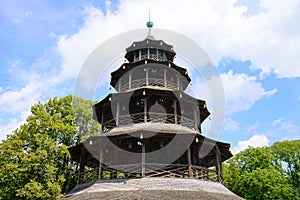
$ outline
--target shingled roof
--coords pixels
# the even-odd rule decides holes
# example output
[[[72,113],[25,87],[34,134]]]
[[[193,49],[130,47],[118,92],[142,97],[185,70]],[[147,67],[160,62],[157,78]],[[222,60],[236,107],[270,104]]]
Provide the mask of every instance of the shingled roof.
[[[221,184],[222,183],[191,179],[171,178],[141,178],[137,179],[129,179],[107,180],[99,180],[95,182],[80,185],[76,187],[60,200],[94,200],[98,199],[105,200],[119,199],[132,200],[148,200],[152,199],[169,200],[178,200],[187,199],[192,200],[201,199],[217,199],[240,200],[242,199],[230,191],[223,185]]]

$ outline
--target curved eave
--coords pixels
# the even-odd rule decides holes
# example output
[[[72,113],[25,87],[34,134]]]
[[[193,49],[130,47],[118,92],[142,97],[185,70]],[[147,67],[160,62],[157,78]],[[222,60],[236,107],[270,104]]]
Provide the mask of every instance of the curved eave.
[[[144,65],[146,60],[148,65],[148,63],[156,63],[164,65],[173,69],[180,73],[186,80],[186,82],[183,89],[187,89],[186,88],[191,81],[191,79],[188,74],[186,69],[181,67],[177,65],[172,62],[166,61],[158,61],[150,59],[145,59],[135,62],[127,63],[123,63],[121,67],[118,68],[118,69],[111,73],[111,78],[110,85],[114,87],[115,88],[117,83],[122,76],[129,71],[137,66]],[[124,68],[125,65],[125,70]],[[170,63],[170,67],[169,65]]]

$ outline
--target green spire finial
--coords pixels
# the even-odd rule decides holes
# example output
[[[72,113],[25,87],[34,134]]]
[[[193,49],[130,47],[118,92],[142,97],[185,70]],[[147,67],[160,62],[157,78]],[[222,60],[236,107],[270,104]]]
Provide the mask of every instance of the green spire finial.
[[[148,32],[148,36],[152,35],[151,34],[151,29],[153,26],[153,22],[151,21],[150,14],[150,8],[149,10],[149,20],[146,24],[149,30]]]

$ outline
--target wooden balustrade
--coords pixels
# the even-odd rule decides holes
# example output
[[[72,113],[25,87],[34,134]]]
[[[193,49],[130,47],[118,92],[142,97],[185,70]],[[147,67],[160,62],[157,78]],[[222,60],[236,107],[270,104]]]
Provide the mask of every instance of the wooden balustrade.
[[[114,179],[131,178],[154,177],[158,177],[181,178],[189,178],[203,180],[218,182],[222,183],[223,179],[220,175],[218,171],[199,166],[192,165],[172,164],[166,165],[168,164],[146,163],[145,166],[145,172],[143,177],[142,174],[142,163],[131,164],[114,166],[110,166],[102,165],[102,175],[98,176],[99,171],[97,168],[89,170],[79,174],[79,180],[78,184],[81,184],[98,180],[101,176],[101,179]]]
[[[144,78],[141,79],[131,80],[130,84],[129,82],[124,83],[121,87],[121,92],[128,91],[126,90],[140,88],[144,86],[162,87],[173,90],[178,90],[178,86],[177,83],[173,82],[173,81],[161,79],[155,78],[148,78],[146,82],[146,79]]]
[[[195,128],[195,121],[186,117],[174,114],[160,113],[152,112],[148,112],[147,115],[147,122],[159,123],[176,124],[187,127],[193,129]],[[137,123],[143,123],[144,121],[144,112],[140,113],[136,113],[127,115],[119,115],[118,124],[119,126],[132,124]],[[103,132],[107,132],[111,130],[112,128],[116,127],[116,122],[114,118],[103,123]]]

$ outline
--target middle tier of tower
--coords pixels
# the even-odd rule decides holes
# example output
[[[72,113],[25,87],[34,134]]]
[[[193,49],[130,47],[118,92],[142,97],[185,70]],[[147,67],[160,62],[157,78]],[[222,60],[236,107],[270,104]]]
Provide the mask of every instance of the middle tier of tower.
[[[94,119],[98,121],[102,126],[102,131],[105,132],[109,131],[114,128],[117,127],[150,122],[155,123],[172,124],[186,127],[201,133],[201,124],[210,114],[207,109],[205,101],[194,98],[182,91],[159,90],[151,88],[141,88],[136,90],[119,93],[114,93],[110,94],[94,106]]]

